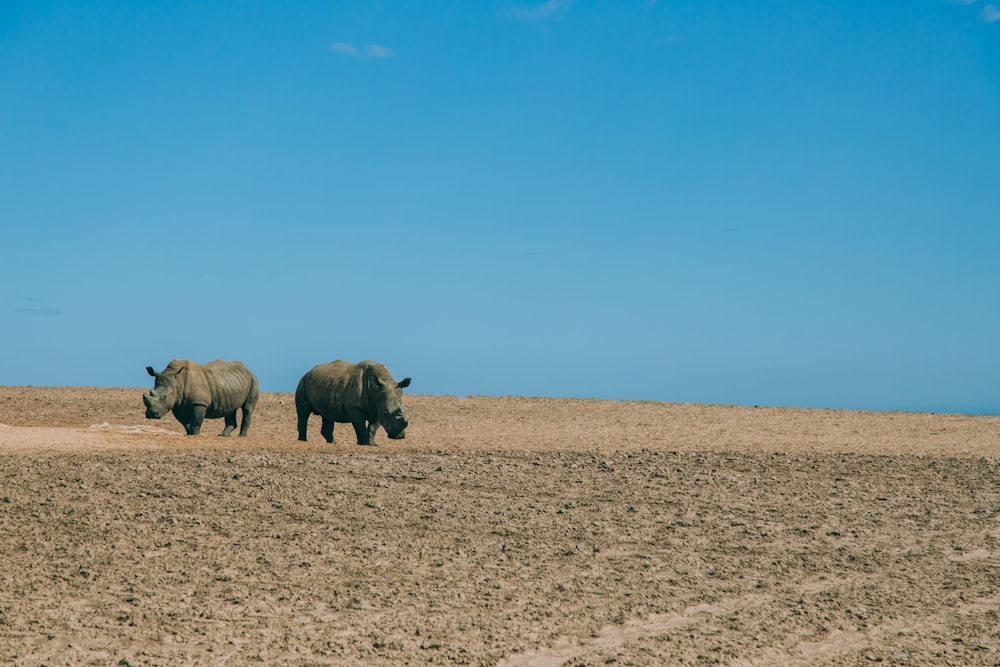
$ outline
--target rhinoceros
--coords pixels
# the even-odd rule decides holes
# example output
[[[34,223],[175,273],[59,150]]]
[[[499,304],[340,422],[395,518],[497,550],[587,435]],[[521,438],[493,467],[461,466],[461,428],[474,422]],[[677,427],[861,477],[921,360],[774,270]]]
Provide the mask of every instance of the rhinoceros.
[[[302,377],[297,386],[295,400],[298,419],[298,439],[306,442],[308,421],[311,414],[319,414],[322,419],[321,433],[328,443],[334,443],[334,422],[349,423],[353,425],[359,445],[375,445],[374,437],[379,426],[383,425],[390,439],[404,439],[408,421],[403,412],[402,391],[412,381],[408,377],[397,383],[384,365],[373,361],[364,361],[356,364],[341,360],[316,365]]]
[[[204,418],[225,418],[225,427],[220,435],[228,438],[237,425],[236,410],[243,409],[239,435],[245,437],[250,426],[252,414],[259,398],[259,384],[257,378],[243,363],[236,361],[230,362],[218,360],[203,364],[187,360],[172,360],[161,373],[148,366],[145,370],[155,378],[154,388],[142,396],[146,408],[146,418],[159,419],[171,411],[189,435],[199,435]]]

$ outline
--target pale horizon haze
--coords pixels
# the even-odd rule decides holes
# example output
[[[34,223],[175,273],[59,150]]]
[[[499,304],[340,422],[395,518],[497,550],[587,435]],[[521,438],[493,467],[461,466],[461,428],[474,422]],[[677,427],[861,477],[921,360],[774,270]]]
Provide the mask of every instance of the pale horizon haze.
[[[585,2],[148,2],[13,0],[0,6],[0,385],[151,387],[145,366],[163,367],[172,359],[240,359],[257,373],[264,391],[288,392],[315,363],[377,359],[420,394],[549,396],[749,405],[1000,414],[1000,3],[938,0],[859,2]]]

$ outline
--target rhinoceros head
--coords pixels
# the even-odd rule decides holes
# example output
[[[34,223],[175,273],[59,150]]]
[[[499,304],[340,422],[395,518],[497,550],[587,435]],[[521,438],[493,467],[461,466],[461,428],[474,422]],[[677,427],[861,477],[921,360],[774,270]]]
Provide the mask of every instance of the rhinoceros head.
[[[146,407],[145,417],[149,419],[159,419],[170,412],[178,403],[182,394],[182,388],[179,376],[183,371],[185,367],[175,368],[168,368],[161,372],[157,372],[151,367],[147,367],[147,372],[155,378],[154,388],[143,394],[143,401]]]
[[[406,378],[399,382],[394,382],[391,377],[387,379],[380,377],[377,373],[372,373],[369,388],[373,394],[372,398],[378,411],[380,420],[390,439],[405,439],[405,430],[408,425],[408,420],[405,416],[402,401],[402,389],[410,385],[411,379]]]

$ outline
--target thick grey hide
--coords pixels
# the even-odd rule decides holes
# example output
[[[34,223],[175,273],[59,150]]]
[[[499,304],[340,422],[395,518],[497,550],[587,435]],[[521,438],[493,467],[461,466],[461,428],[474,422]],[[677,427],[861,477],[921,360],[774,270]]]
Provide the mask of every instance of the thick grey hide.
[[[410,377],[397,383],[384,365],[373,361],[354,363],[338,360],[316,366],[304,375],[298,384],[295,396],[299,440],[306,441],[309,416],[315,413],[322,418],[321,433],[328,443],[335,443],[333,431],[335,422],[352,423],[359,445],[373,445],[376,432],[380,425],[384,427],[390,439],[403,439],[409,422],[405,416],[402,403],[402,389],[410,385]]]

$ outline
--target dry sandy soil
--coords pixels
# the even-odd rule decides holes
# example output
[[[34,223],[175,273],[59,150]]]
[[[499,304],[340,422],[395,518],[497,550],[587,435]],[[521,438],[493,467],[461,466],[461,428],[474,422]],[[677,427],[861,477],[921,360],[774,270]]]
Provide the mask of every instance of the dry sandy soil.
[[[1000,418],[577,400],[410,395],[406,400],[412,424],[405,441],[390,441],[380,432],[378,447],[358,447],[349,425],[337,425],[338,444],[326,445],[311,422],[309,443],[297,443],[293,400],[289,394],[264,394],[248,439],[220,439],[221,420],[208,422],[201,436],[185,437],[175,420],[144,421],[140,389],[0,387],[0,651],[0,663],[17,665],[356,664],[585,665],[1000,665]]]

